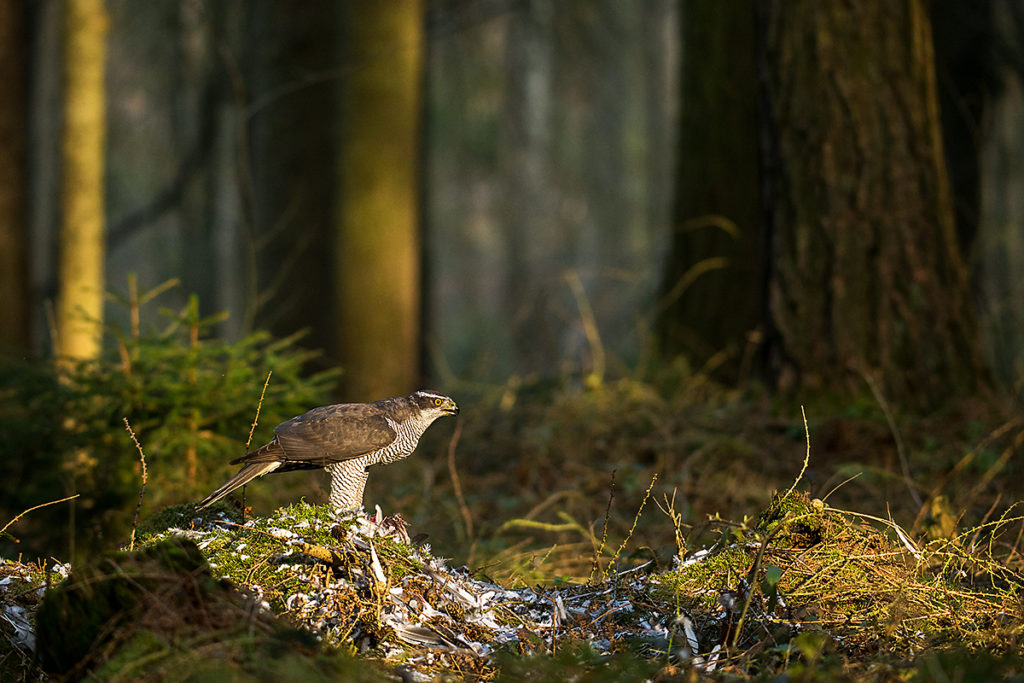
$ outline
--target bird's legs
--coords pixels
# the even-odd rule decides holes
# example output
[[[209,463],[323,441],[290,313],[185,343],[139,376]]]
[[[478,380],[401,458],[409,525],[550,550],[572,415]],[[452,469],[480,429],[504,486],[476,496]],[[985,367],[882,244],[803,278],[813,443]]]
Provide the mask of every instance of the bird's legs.
[[[324,468],[331,474],[331,483],[330,504],[336,513],[341,513],[361,510],[363,505],[363,495],[368,475],[365,464],[358,459],[336,463]]]

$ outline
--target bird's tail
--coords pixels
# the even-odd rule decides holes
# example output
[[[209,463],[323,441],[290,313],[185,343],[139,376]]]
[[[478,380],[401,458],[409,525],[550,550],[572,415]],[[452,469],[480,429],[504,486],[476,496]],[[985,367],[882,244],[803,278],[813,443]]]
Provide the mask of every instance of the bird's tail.
[[[246,484],[252,480],[262,475],[273,471],[280,466],[280,462],[273,461],[271,462],[260,462],[247,464],[237,473],[198,504],[196,509],[202,509],[219,500],[234,490]]]

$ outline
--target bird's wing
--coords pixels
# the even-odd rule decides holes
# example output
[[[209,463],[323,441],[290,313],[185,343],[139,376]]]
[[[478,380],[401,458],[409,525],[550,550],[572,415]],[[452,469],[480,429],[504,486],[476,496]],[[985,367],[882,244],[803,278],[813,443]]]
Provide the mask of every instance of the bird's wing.
[[[275,430],[276,439],[284,453],[284,461],[289,462],[305,462],[321,466],[355,458],[380,449],[392,443],[397,435],[387,421],[379,408],[371,404],[339,404],[315,409],[279,425]]]

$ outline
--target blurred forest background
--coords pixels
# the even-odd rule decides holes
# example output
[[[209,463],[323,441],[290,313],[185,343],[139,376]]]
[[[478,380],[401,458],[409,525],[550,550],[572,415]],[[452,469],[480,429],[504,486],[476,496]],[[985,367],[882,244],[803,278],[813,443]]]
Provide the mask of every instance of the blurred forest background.
[[[969,511],[1017,499],[1009,484],[1024,431],[1019,415],[1024,369],[1024,8],[1014,0],[860,2],[663,0],[304,0],[1,0],[0,5],[0,263],[3,459],[12,470],[1,487],[0,522],[33,505],[76,493],[80,499],[27,516],[3,550],[75,554],[75,538],[123,543],[143,473],[121,418],[135,427],[149,462],[146,509],[198,498],[232,470],[224,464],[283,420],[322,402],[377,399],[430,385],[450,392],[464,407],[458,428],[435,426],[417,456],[370,481],[369,500],[395,505],[465,561],[510,518],[561,515],[540,537],[505,538],[494,547],[527,551],[600,524],[614,476],[626,526],[656,471],[655,497],[679,492],[688,523],[723,506],[741,513],[769,487],[793,481],[804,451],[798,404],[807,404],[821,452],[809,480],[824,493],[854,472],[870,472],[847,494],[863,507],[884,512],[894,496],[909,523],[935,513],[934,498],[948,494]],[[285,479],[249,487],[257,502],[278,503],[323,485]],[[959,478],[970,483],[963,494],[943,487]]]

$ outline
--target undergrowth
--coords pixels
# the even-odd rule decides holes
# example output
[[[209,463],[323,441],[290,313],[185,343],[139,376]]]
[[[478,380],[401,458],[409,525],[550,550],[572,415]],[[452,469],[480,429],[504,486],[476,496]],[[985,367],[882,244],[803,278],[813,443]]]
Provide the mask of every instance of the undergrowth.
[[[469,399],[454,391],[469,408],[460,415],[457,438],[444,425],[427,432],[411,459],[371,474],[366,501],[400,511],[418,527],[430,530],[436,549],[496,579],[518,584],[558,579],[587,580],[596,560],[603,571],[634,526],[633,538],[618,561],[654,560],[664,567],[681,547],[699,547],[711,541],[713,515],[736,520],[759,513],[773,490],[787,490],[800,474],[806,454],[806,433],[799,407],[765,397],[755,390],[740,392],[719,387],[708,380],[688,381],[683,370],[662,368],[651,378],[631,377],[587,387],[568,381],[544,389],[511,385],[481,392]],[[811,402],[806,410],[813,452],[799,486],[830,505],[896,521],[915,538],[971,541],[965,530],[996,521],[1024,494],[1024,467],[1018,457],[1024,422],[1003,407],[974,400],[932,417],[897,416],[912,478],[904,480],[890,423],[869,397],[851,414],[824,413]],[[995,542],[1002,557],[1019,564],[1021,526],[1004,525]],[[912,485],[923,503],[920,507],[907,490]],[[637,514],[656,476],[647,506]],[[671,501],[672,515],[658,511]]]
[[[212,337],[212,328],[223,316],[201,317],[196,296],[181,311],[160,310],[161,325],[140,323],[141,311],[174,282],[140,293],[131,279],[128,294],[115,299],[127,308],[128,328],[108,327],[106,332],[115,347],[98,360],[69,365],[46,360],[0,364],[0,459],[8,465],[7,475],[0,482],[0,519],[6,519],[39,502],[79,492],[77,500],[30,516],[12,532],[25,542],[13,546],[10,538],[0,540],[0,555],[23,553],[68,557],[78,547],[113,547],[126,540],[138,491],[141,464],[135,445],[124,429],[125,417],[146,448],[150,478],[145,510],[153,511],[180,500],[199,498],[210,490],[208,483],[225,477],[234,470],[226,462],[244,453],[254,408],[269,372],[274,378],[266,388],[261,419],[252,438],[261,444],[271,437],[274,425],[325,401],[338,372],[305,373],[316,354],[298,346],[299,334],[279,341],[260,331],[231,343]]]
[[[9,564],[4,572],[29,587],[11,594],[4,580],[0,598],[5,612],[27,596],[38,613],[39,662],[51,673],[126,681],[138,677],[177,681],[214,671],[247,680],[258,671],[299,671],[311,681],[333,676],[375,676],[383,670],[410,680],[442,675],[464,679],[611,680],[786,679],[811,680],[979,680],[962,676],[1019,677],[1024,616],[1020,608],[1024,575],[989,550],[962,548],[959,543],[917,543],[894,522],[832,507],[796,492],[778,494],[757,517],[737,522],[713,519],[717,541],[701,549],[678,549],[672,566],[658,571],[653,562],[599,574],[588,583],[570,582],[514,589],[477,578],[434,557],[428,546],[412,542],[401,519],[334,518],[326,508],[299,504],[242,524],[238,510],[225,503],[200,513],[190,504],[167,509],[138,530],[139,552],[106,555],[79,567],[39,605],[36,590],[42,579]],[[979,541],[992,541],[1004,527],[1019,524],[1019,517],[973,531]],[[21,656],[22,671],[32,673],[29,657]],[[0,661],[10,660],[18,649],[0,652]],[[358,650],[366,662],[358,665],[350,656]]]
[[[533,670],[539,680],[556,680],[561,672],[592,681],[609,677],[775,677],[804,680],[968,680],[987,671],[998,678],[1021,674],[1024,420],[1013,409],[974,398],[925,418],[895,412],[870,395],[841,404],[805,398],[812,454],[804,472],[808,434],[798,408],[756,389],[728,390],[678,364],[616,379],[445,388],[465,406],[457,425],[429,429],[410,459],[372,471],[366,505],[401,513],[437,553],[467,566],[460,579],[498,587],[521,600],[529,592],[567,605],[557,635],[536,627],[554,606],[507,612],[502,626],[524,631],[511,649],[471,628],[465,632],[494,652],[481,664],[478,653],[435,662],[430,672],[514,677]],[[237,454],[252,421],[253,404],[272,364],[270,384],[254,440],[262,443],[276,423],[324,401],[302,393],[281,378],[282,356],[296,373],[306,356],[265,339],[231,351],[192,334],[203,327],[193,306],[172,318],[165,357],[187,359],[177,392],[166,393],[143,378],[162,371],[141,361],[153,350],[129,333],[118,359],[106,359],[106,383],[90,385],[93,399],[46,374],[22,368],[0,415],[12,425],[10,446],[59,453],[62,467],[39,467],[41,486],[47,477],[66,486],[68,470],[99,454],[120,454],[92,465],[96,473],[110,466],[111,490],[130,501],[137,487],[138,458],[133,443],[111,425],[129,413],[149,461],[147,510],[203,492],[227,473],[212,466]],[[363,550],[353,551],[321,507],[289,505],[269,521],[276,506],[306,496],[322,501],[316,474],[271,476],[248,487],[254,505],[246,525],[235,501],[219,505],[220,531],[197,539],[215,577],[224,575],[240,586],[259,586],[258,599],[279,614],[314,613],[295,568],[325,567],[316,578],[330,591],[329,580],[374,565]],[[383,623],[387,594],[335,591],[332,604],[356,610],[330,642],[342,648],[347,638],[384,660],[396,626]],[[436,577],[422,578],[426,562],[421,540],[413,545],[375,538],[386,583],[437,604]],[[137,544],[158,542],[170,526],[190,530],[195,512],[187,504],[166,509],[138,528]],[[211,421],[195,421],[194,401],[187,388],[202,386]],[[128,513],[122,500],[119,524],[107,527],[111,544],[126,543]],[[189,442],[161,440],[161,430],[193,442],[197,458],[194,486],[188,482]],[[217,393],[217,372],[233,367],[232,394]],[[30,538],[44,523],[14,525],[8,533]],[[452,602],[445,619],[463,620],[471,611]],[[80,511],[103,506],[95,499],[81,501]],[[401,656],[426,659],[430,648]],[[9,651],[0,663],[19,662]]]

